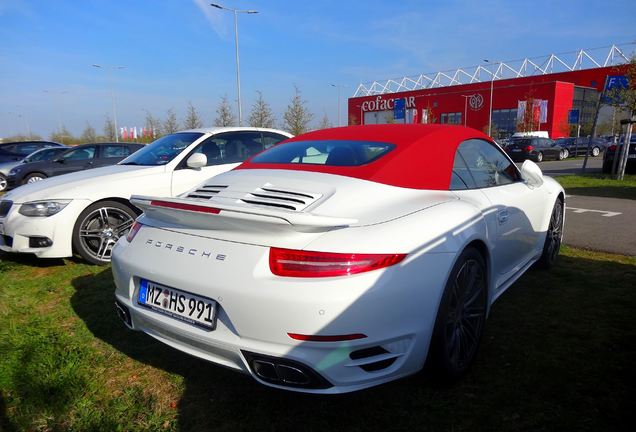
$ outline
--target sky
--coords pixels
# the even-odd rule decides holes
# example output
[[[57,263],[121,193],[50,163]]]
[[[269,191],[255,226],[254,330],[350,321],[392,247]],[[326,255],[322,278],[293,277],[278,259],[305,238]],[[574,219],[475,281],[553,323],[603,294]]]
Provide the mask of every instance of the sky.
[[[238,14],[238,24],[243,115],[245,121],[259,90],[273,109],[279,124],[297,86],[317,125],[326,114],[333,126],[338,124],[338,93],[340,89],[341,123],[347,123],[346,102],[360,83],[483,64],[483,59],[510,60],[626,43],[636,41],[636,0],[591,1],[545,0],[524,1],[504,0],[461,1],[397,0],[334,1],[222,0],[224,7],[259,11],[255,14]],[[194,104],[206,126],[212,126],[221,97],[226,96],[236,112],[236,69],[233,13],[211,7],[205,0],[0,0],[0,137],[26,133],[28,128],[45,139],[62,124],[76,136],[89,124],[101,133],[107,116],[113,117],[112,89],[115,95],[118,126],[142,127],[147,112],[161,119],[172,108],[180,120],[185,117],[188,103]],[[109,66],[126,66],[112,71],[109,79]]]

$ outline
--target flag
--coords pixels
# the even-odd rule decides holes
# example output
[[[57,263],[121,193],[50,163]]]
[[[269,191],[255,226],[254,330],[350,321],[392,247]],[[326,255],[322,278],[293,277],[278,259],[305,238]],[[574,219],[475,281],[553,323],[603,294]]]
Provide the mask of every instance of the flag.
[[[137,127],[135,127],[132,129],[133,139],[137,139],[138,138],[137,131]]]

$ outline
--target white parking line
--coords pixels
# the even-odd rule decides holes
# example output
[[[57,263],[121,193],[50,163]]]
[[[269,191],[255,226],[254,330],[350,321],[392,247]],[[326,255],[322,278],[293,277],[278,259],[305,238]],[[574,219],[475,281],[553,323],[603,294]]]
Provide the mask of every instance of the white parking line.
[[[612,217],[617,216],[623,214],[620,212],[616,212],[600,210],[587,209],[581,208],[577,208],[566,206],[566,210],[571,210],[575,213],[586,213],[590,212],[595,213],[601,213],[601,216],[606,217]]]

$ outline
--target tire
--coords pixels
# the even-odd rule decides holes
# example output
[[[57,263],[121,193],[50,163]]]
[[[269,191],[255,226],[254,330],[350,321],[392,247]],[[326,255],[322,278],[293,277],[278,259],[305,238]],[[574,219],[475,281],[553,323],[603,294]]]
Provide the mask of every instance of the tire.
[[[536,161],[539,163],[542,162],[543,158],[543,153],[541,152],[539,152],[536,157]]]
[[[93,264],[104,265],[110,263],[112,248],[119,238],[126,235],[138,214],[131,206],[114,201],[101,201],[88,206],[78,217],[73,230],[72,241],[74,250],[85,260]]]
[[[599,156],[601,152],[599,147],[593,147],[591,151],[591,156],[596,157],[598,157]]]
[[[553,208],[548,229],[546,233],[542,254],[537,262],[538,268],[548,269],[552,267],[556,264],[562,240],[564,219],[563,218],[564,207],[562,199],[558,198]]]
[[[560,161],[565,159],[566,158],[565,153],[565,151],[563,150],[561,151],[560,151],[557,157],[557,161],[558,160]]]
[[[563,149],[562,153],[563,155],[563,159],[564,159],[568,158],[570,154],[568,149]]]
[[[430,359],[434,368],[448,381],[454,381],[461,377],[468,369],[475,359],[485,324],[487,307],[487,271],[484,258],[476,248],[468,247],[460,255],[451,272],[442,297],[435,322],[435,326],[431,342],[431,354]]]
[[[5,191],[8,185],[8,182],[6,177],[2,174],[0,174],[0,192]]]
[[[32,183],[46,179],[47,177],[45,174],[36,172],[37,173],[32,173],[26,176],[21,184],[25,184]]]

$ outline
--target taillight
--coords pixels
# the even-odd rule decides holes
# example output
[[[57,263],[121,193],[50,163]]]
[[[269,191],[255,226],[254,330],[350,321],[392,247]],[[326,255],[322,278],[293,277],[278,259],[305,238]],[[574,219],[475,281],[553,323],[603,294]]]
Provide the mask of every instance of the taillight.
[[[133,224],[126,237],[127,242],[132,242],[132,241],[140,229],[143,225],[137,221],[136,220]]]
[[[529,145],[525,147],[525,151],[528,152],[530,152],[535,148],[531,145]]]
[[[405,258],[407,254],[375,254],[341,253],[320,252],[271,248],[269,258],[270,271],[277,276],[298,277],[324,277],[345,276],[380,269],[397,264]]]

